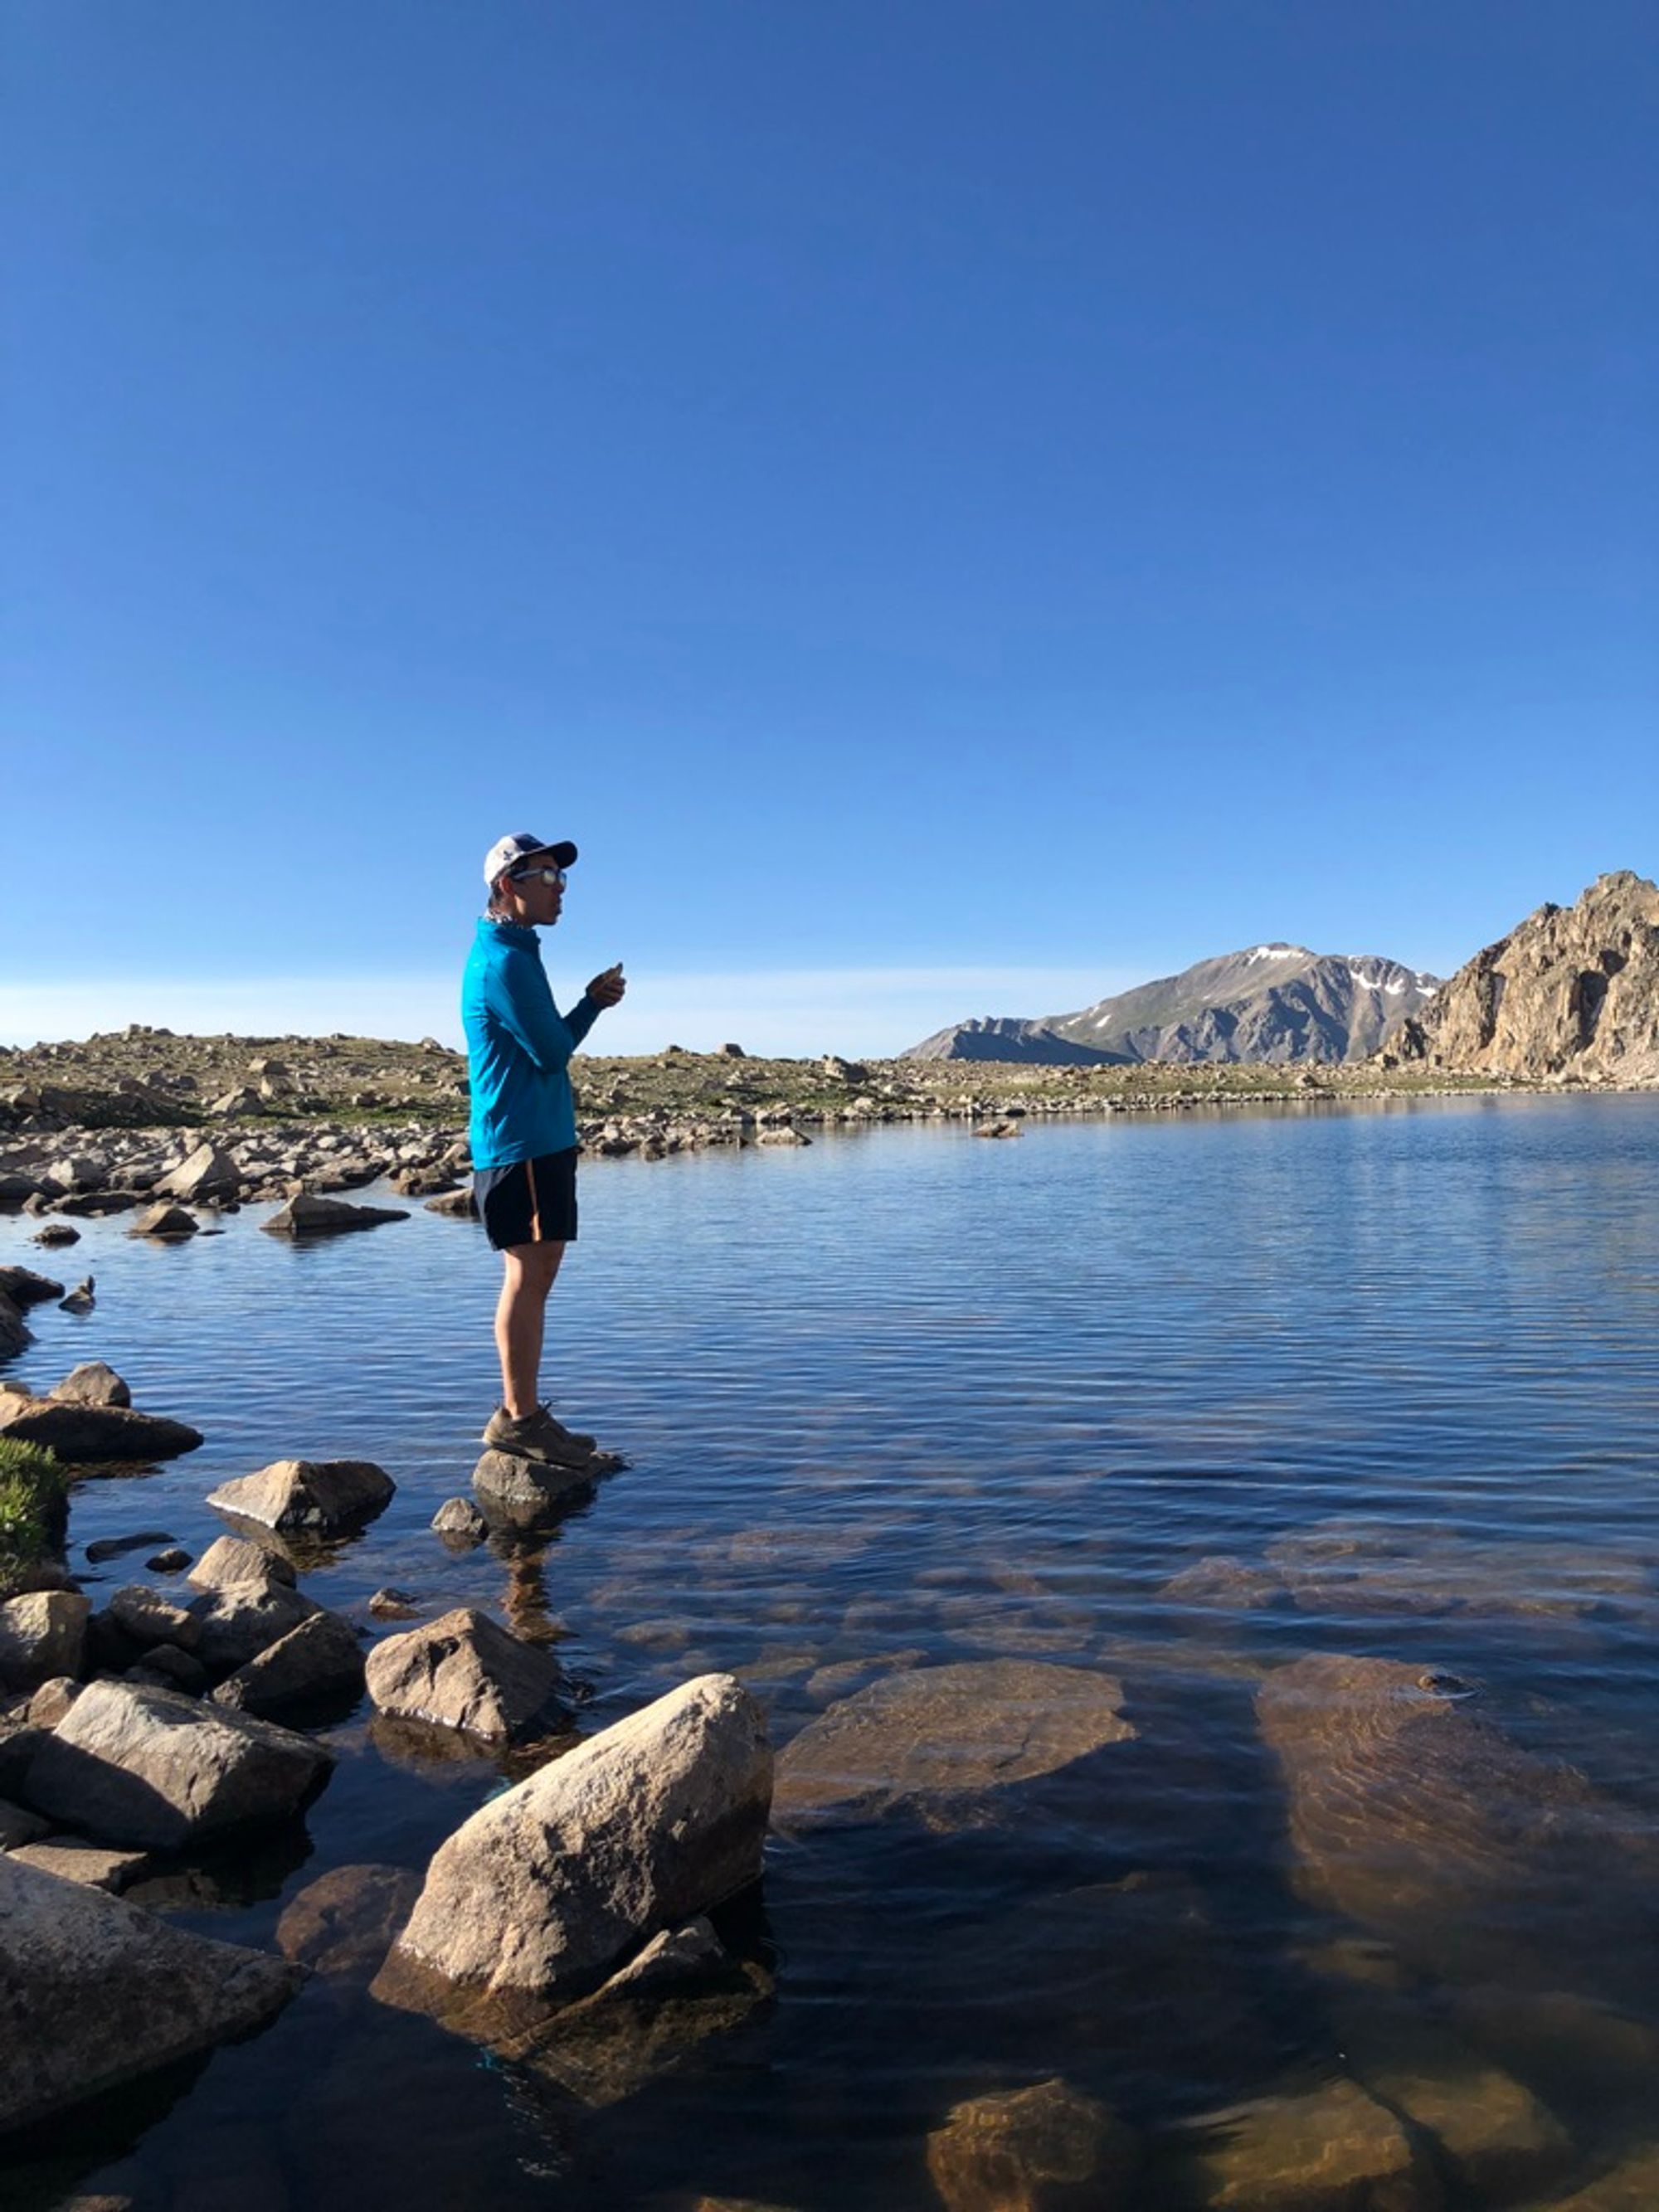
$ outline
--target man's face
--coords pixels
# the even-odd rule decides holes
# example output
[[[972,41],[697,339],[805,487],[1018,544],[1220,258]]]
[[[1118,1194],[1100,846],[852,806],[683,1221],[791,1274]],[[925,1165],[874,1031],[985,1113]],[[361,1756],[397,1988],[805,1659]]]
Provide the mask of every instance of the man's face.
[[[563,899],[563,877],[549,856],[538,856],[517,872],[508,872],[503,888],[519,918],[531,927],[551,927],[559,918]]]

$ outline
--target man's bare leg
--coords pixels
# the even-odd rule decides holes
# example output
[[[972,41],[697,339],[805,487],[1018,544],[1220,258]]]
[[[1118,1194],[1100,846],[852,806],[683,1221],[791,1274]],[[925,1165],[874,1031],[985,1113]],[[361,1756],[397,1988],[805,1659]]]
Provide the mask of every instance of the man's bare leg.
[[[538,1402],[538,1379],[544,1342],[546,1304],[565,1250],[565,1243],[547,1241],[507,1248],[503,1252],[504,1279],[495,1315],[495,1336],[501,1364],[505,1410],[514,1419],[525,1419],[535,1412]]]

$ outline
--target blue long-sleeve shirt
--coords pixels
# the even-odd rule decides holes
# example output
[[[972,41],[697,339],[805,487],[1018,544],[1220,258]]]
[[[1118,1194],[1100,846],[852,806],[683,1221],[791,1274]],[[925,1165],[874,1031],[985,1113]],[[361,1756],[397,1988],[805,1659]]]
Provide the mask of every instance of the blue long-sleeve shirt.
[[[577,1143],[574,1100],[568,1073],[568,1061],[600,1010],[585,994],[568,1014],[561,1015],[552,997],[534,929],[481,918],[463,977],[461,1012],[468,1046],[471,1093],[470,1145],[474,1169],[493,1169],[572,1147]]]

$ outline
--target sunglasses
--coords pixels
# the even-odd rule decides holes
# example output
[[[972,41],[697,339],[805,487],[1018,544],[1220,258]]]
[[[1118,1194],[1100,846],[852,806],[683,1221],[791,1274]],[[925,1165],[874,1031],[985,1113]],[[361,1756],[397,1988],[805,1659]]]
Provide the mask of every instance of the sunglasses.
[[[521,868],[510,871],[508,879],[515,883],[527,884],[540,881],[563,889],[568,882],[567,871],[556,866],[541,866],[532,868]]]

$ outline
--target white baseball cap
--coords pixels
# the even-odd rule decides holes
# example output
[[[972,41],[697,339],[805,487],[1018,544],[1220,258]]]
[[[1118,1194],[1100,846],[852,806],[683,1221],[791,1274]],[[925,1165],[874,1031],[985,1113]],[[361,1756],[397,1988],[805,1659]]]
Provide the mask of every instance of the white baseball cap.
[[[492,887],[500,875],[539,856],[546,855],[560,868],[568,868],[578,858],[578,848],[569,841],[550,843],[528,832],[510,834],[497,840],[486,854],[483,871],[485,884]]]

